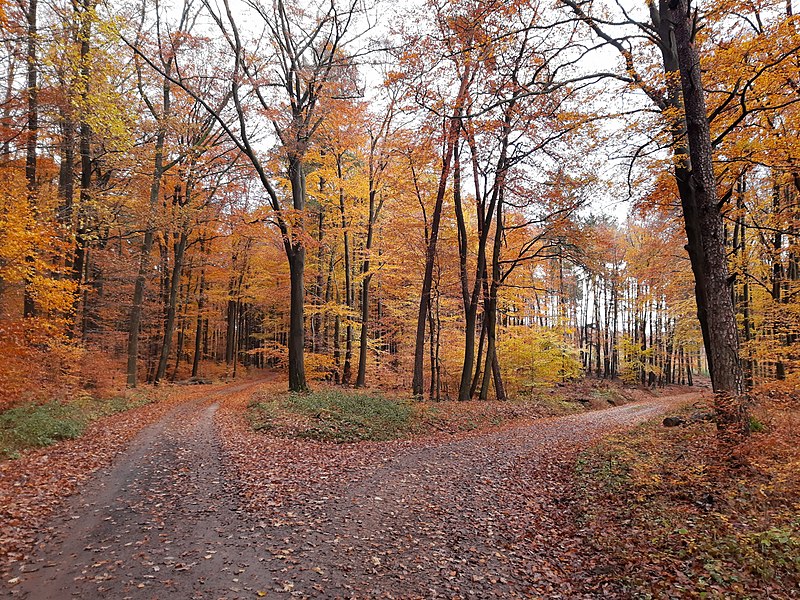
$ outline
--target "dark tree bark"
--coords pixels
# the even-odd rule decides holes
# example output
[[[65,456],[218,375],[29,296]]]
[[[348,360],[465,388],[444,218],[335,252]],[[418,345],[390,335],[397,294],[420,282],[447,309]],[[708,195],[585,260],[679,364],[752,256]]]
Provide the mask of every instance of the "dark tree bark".
[[[505,392],[500,373],[499,362],[496,354],[497,310],[497,297],[501,279],[500,258],[503,234],[503,181],[498,184],[498,196],[495,221],[495,230],[492,257],[492,277],[489,286],[489,294],[485,304],[484,317],[486,321],[487,342],[484,368],[480,394],[480,399],[485,401],[488,397],[490,383],[494,381],[497,400],[505,400]]]
[[[364,259],[362,263],[361,304],[359,360],[355,387],[364,387],[366,383],[366,368],[368,352],[369,335],[368,331],[369,319],[370,286],[372,275],[369,271],[371,264],[370,254],[373,242],[375,221],[377,220],[377,212],[375,202],[375,190],[371,189],[369,195],[369,211],[367,235]]]
[[[368,208],[367,231],[361,271],[362,280],[361,287],[361,320],[358,370],[355,387],[362,387],[366,386],[366,370],[368,353],[369,327],[370,286],[373,275],[370,271],[371,267],[371,256],[375,235],[375,229],[382,209],[384,198],[382,194],[378,200],[378,179],[388,165],[388,161],[383,157],[379,160],[377,154],[378,145],[383,137],[387,135],[393,115],[394,105],[392,104],[386,112],[386,116],[377,135],[371,135],[370,143]]]
[[[481,333],[480,333],[475,365],[476,365],[469,391],[469,398],[474,397],[479,385],[481,381],[482,369],[481,367],[486,338],[487,327],[486,317],[484,313],[481,323]]]
[[[85,281],[84,273],[88,273],[88,260],[92,187],[92,157],[91,153],[92,131],[87,118],[90,78],[90,47],[93,0],[82,0],[76,4],[76,14],[80,23],[78,30],[80,44],[79,51],[80,71],[82,83],[81,92],[83,109],[79,114],[78,141],[81,168],[79,200],[75,240],[76,245],[73,263],[73,277],[78,286],[78,295],[75,301],[75,313],[76,321],[80,316],[80,307],[86,313],[88,294],[80,287]],[[82,330],[85,335],[86,314],[82,318]]]
[[[179,291],[185,253],[188,238],[188,234],[185,228],[181,228],[178,240],[174,247],[173,266],[171,274],[165,324],[158,368],[153,382],[158,383],[165,377],[175,329],[178,293]]]
[[[560,0],[567,6],[605,42],[616,49],[625,62],[627,80],[645,93],[670,121],[675,161],[674,171],[682,208],[687,239],[687,248],[695,281],[695,294],[699,319],[714,390],[717,394],[716,407],[720,429],[726,431],[734,430],[747,433],[748,419],[743,399],[743,375],[738,353],[738,336],[726,260],[722,219],[713,168],[713,150],[702,82],[699,56],[694,37],[698,29],[697,12],[692,10],[689,0],[660,0],[649,4],[651,24],[634,24],[657,35],[665,73],[680,75],[680,86],[672,79],[668,80],[666,94],[649,84],[647,78],[638,72],[629,46],[605,32],[601,24],[584,11],[584,4],[572,0]]]
[[[154,221],[158,203],[161,186],[161,179],[165,171],[164,162],[164,148],[166,137],[166,119],[170,112],[171,95],[170,82],[165,77],[162,88],[162,107],[160,113],[148,102],[149,107],[158,123],[155,144],[155,149],[149,194],[148,216],[144,236],[140,250],[140,256],[138,269],[134,287],[134,291],[128,331],[127,360],[127,385],[132,388],[137,386],[138,354],[139,340],[145,288],[150,265],[150,259],[155,233]]]
[[[325,212],[323,206],[319,204],[317,218],[318,223],[317,252],[317,272],[315,280],[313,293],[316,306],[316,311],[311,321],[312,327],[312,352],[324,352],[326,349],[323,344],[323,317],[322,313],[324,303],[324,275],[323,271],[324,253],[325,249],[323,242],[325,232],[324,223]],[[320,191],[324,186],[324,180],[320,177]]]
[[[457,141],[461,116],[468,86],[471,76],[471,69],[468,65],[463,71],[460,82],[460,87],[456,97],[453,114],[447,125],[444,143],[443,160],[426,251],[426,261],[425,270],[420,298],[415,341],[415,357],[412,384],[412,392],[415,398],[419,399],[423,397],[424,376],[423,371],[426,320],[430,309],[432,279],[443,203],[450,174],[453,155]]]
[[[304,362],[305,328],[304,304],[305,300],[304,278],[306,249],[300,237],[296,235],[285,239],[284,243],[290,270],[290,324],[288,350],[289,376],[289,390],[296,392],[302,392],[308,389],[306,378]],[[289,172],[294,210],[300,215],[305,210],[306,192],[306,179],[302,157],[297,155],[290,155],[288,172]],[[302,221],[299,226],[302,230]]]
[[[191,377],[198,377],[202,349],[201,345],[203,329],[203,314],[205,307],[206,286],[205,269],[205,262],[201,266],[198,296],[197,312],[193,359]],[[205,240],[201,238],[200,246],[201,260],[205,261]]]
[[[38,104],[38,60],[37,56],[38,18],[38,5],[37,0],[29,0],[27,15],[27,41],[26,57],[27,79],[27,128],[25,174],[27,182],[28,196],[28,202],[34,214],[36,213],[37,195],[37,166],[38,118],[39,109]],[[23,301],[23,317],[31,317],[35,316],[35,305],[31,287],[31,273],[26,277]],[[33,255],[26,258],[29,264],[29,270],[33,270]]]
[[[351,239],[345,207],[345,198],[344,189],[339,185],[339,204],[343,241],[345,288],[345,303],[348,313],[345,335],[345,355],[341,378],[341,383],[346,386],[350,383],[352,372],[353,337],[352,314],[354,307],[354,299],[352,279],[352,258]],[[337,158],[337,173],[341,183],[343,175],[341,162],[343,157],[340,154]]]
[[[225,134],[250,161],[267,196],[268,202],[274,213],[273,220],[282,235],[290,274],[290,328],[288,340],[289,389],[296,392],[308,390],[304,361],[305,331],[305,257],[303,219],[306,197],[305,157],[310,143],[325,117],[318,109],[319,100],[333,88],[349,93],[347,73],[350,65],[344,48],[360,7],[357,3],[340,5],[334,1],[313,7],[278,0],[268,9],[257,3],[250,3],[251,14],[259,26],[246,29],[261,31],[261,38],[245,40],[236,17],[241,7],[233,9],[229,0],[220,3],[202,2],[203,9],[219,30],[230,59],[230,71],[224,79],[230,87],[219,101],[211,100],[205,91],[195,88],[196,81],[179,75],[171,77],[135,43],[127,42],[149,65],[178,85],[200,104],[217,123]],[[281,148],[291,189],[291,205],[281,199],[256,141],[262,130],[264,113],[272,114],[282,101],[289,107],[284,113],[265,122],[273,126]],[[246,49],[249,42],[274,51],[267,61],[251,61],[252,56]],[[235,125],[231,123],[226,107],[232,102]],[[283,99],[277,105],[272,92],[280,90]],[[169,42],[159,40],[165,47]]]
[[[783,247],[783,233],[780,228],[775,228],[772,237],[772,247],[771,290],[772,301],[778,306],[785,302],[783,291],[785,276],[785,271],[781,255]],[[778,215],[781,210],[781,198],[782,186],[776,182],[773,186],[773,214]],[[785,365],[780,357],[775,360],[775,377],[779,380],[785,380],[786,376]],[[773,328],[773,335],[780,341],[783,336],[780,324],[774,321]]]
[[[690,194],[682,198],[691,261],[697,288],[702,291],[698,295],[698,310],[703,312],[707,333],[706,351],[709,359],[713,387],[717,395],[718,426],[723,430],[735,430],[746,434],[748,421],[743,399],[743,375],[739,355],[738,335],[725,250],[722,217],[716,191],[710,130],[701,78],[700,61],[694,38],[697,25],[688,0],[674,0],[668,3],[660,0],[672,29],[680,75],[691,171],[681,183]]]

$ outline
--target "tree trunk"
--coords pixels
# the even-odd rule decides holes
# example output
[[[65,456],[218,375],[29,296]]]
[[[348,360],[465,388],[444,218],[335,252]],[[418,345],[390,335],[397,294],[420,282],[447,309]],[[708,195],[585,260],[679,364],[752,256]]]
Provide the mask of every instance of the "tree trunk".
[[[421,399],[423,395],[423,379],[425,331],[427,316],[430,306],[430,298],[434,265],[443,203],[446,194],[451,164],[460,126],[460,118],[471,73],[470,67],[465,67],[461,78],[460,87],[457,95],[454,110],[454,116],[450,121],[445,140],[445,148],[431,226],[430,235],[427,246],[425,271],[420,299],[415,340],[415,356],[412,386],[412,392],[415,398]]]
[[[362,387],[366,386],[366,368],[368,352],[368,339],[369,309],[370,287],[372,276],[370,272],[371,264],[371,253],[374,241],[375,225],[379,216],[383,202],[376,202],[376,196],[377,192],[375,188],[374,176],[370,176],[370,182],[368,224],[364,256],[361,271],[362,276],[361,293],[361,324],[358,371],[355,387]]]
[[[204,264],[201,268],[198,298],[196,326],[194,347],[194,351],[191,377],[198,377],[200,359],[201,361],[201,345],[203,326],[203,311],[205,307],[205,289],[206,285],[205,274],[205,267]],[[204,256],[204,242],[201,241],[201,256]]]
[[[170,83],[165,77],[162,88],[162,114],[158,122],[158,128],[156,136],[154,161],[149,194],[149,206],[144,237],[140,251],[140,259],[134,287],[133,302],[130,317],[128,332],[127,363],[127,387],[137,387],[138,351],[142,312],[145,288],[150,262],[150,255],[154,241],[155,229],[154,221],[160,192],[161,181],[164,171],[163,156],[166,134],[166,124],[165,119],[169,113],[170,103]]]
[[[305,247],[299,244],[289,257],[290,275],[290,322],[288,346],[289,370],[289,390],[295,392],[302,392],[308,390],[305,376],[304,361],[304,285]]]
[[[707,334],[706,350],[709,360],[713,387],[717,395],[718,426],[722,432],[730,431],[747,432],[748,420],[743,400],[743,375],[738,353],[738,334],[731,296],[724,242],[722,217],[717,197],[710,132],[701,77],[699,54],[694,44],[695,22],[687,0],[675,0],[667,5],[668,21],[672,24],[679,67],[691,169],[688,180],[682,182],[685,189],[693,193],[682,200],[686,229],[690,248],[689,252],[698,290],[698,312],[704,314]]]
[[[317,217],[318,221],[318,228],[317,271],[314,286],[314,299],[317,310],[312,320],[312,343],[314,352],[325,352],[327,349],[323,344],[323,318],[322,314],[324,302],[323,262],[324,260],[324,247],[323,242],[325,230],[324,227],[324,208],[320,205]],[[322,178],[320,179],[320,188],[324,186]]]
[[[500,265],[500,257],[503,234],[503,191],[502,182],[498,184],[498,198],[496,208],[495,228],[492,259],[492,280],[489,286],[489,295],[484,314],[486,320],[487,338],[487,345],[486,358],[480,395],[481,400],[487,400],[490,382],[490,378],[494,378],[496,396],[496,400],[505,400],[505,392],[500,373],[499,362],[496,355],[497,296],[501,278]]]
[[[73,276],[78,286],[78,295],[75,302],[75,316],[78,320],[81,294],[81,284],[85,282],[84,273],[88,272],[87,265],[89,238],[89,211],[91,204],[92,167],[91,146],[92,131],[88,120],[90,69],[90,58],[89,60],[92,15],[91,17],[92,4],[91,0],[81,0],[79,4],[81,9],[79,30],[80,42],[79,56],[80,60],[82,108],[79,120],[79,149],[81,169],[78,220],[76,231],[76,242],[75,257],[73,265]],[[84,294],[83,311],[87,311],[88,294]]]
[[[165,377],[167,365],[171,349],[172,338],[174,334],[178,294],[182,272],[184,255],[188,238],[188,234],[184,228],[180,234],[178,243],[175,245],[173,267],[171,276],[166,317],[158,369],[153,383],[158,383]]]
[[[27,48],[26,52],[27,72],[27,129],[25,175],[27,180],[28,200],[33,215],[37,213],[37,160],[38,122],[38,68],[37,47],[38,27],[37,23],[38,11],[38,5],[37,0],[29,0],[27,19]],[[35,305],[31,288],[34,256],[27,256],[26,260],[29,264],[29,272],[26,276],[23,303],[23,317],[33,317],[35,313]]]
[[[783,247],[783,238],[781,228],[775,228],[772,241],[771,296],[777,311],[784,301],[783,294],[783,285],[785,277],[785,271],[781,255]],[[777,216],[781,210],[781,186],[776,182],[773,186],[773,214]],[[784,362],[779,354],[775,362],[775,375],[777,380],[785,380],[786,375]],[[782,327],[777,319],[773,319],[773,334],[778,345],[784,345]]]
[[[345,337],[345,356],[341,379],[342,385],[349,385],[352,374],[352,361],[353,339],[352,315],[354,301],[352,279],[352,263],[351,242],[345,207],[345,196],[342,181],[343,174],[341,161],[342,157],[340,154],[337,158],[337,173],[340,181],[339,194],[339,205],[344,248],[345,302],[348,314]]]
[[[295,392],[303,392],[308,390],[304,364],[305,327],[304,316],[305,291],[304,284],[305,259],[306,249],[300,236],[293,234],[284,242],[290,269],[290,322],[288,350],[289,390]],[[303,162],[300,156],[292,155],[289,159],[289,176],[292,193],[294,210],[301,214],[305,208],[306,182]],[[302,229],[302,220],[298,226]]]
[[[469,399],[474,397],[481,379],[482,370],[481,368],[487,332],[486,314],[484,313],[481,323],[481,330],[475,363],[475,369],[469,391]]]

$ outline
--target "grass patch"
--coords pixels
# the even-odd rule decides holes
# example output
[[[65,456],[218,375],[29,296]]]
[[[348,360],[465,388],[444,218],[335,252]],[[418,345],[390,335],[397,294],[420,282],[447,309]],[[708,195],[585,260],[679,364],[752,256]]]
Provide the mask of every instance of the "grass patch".
[[[248,417],[254,429],[263,431],[272,430],[298,437],[330,442],[385,441],[401,437],[411,429],[414,423],[414,411],[411,403],[387,398],[380,394],[357,393],[340,390],[325,390],[306,394],[291,394],[271,400],[259,399],[249,404]]]
[[[125,396],[117,396],[106,399],[99,399],[85,395],[76,397],[66,402],[26,403],[7,410],[0,413],[0,460],[16,458],[24,451],[28,449],[48,446],[59,441],[79,437],[91,422],[102,417],[129,410],[154,401],[149,395],[138,392]]]
[[[389,397],[382,392],[359,391],[330,386],[308,394],[275,394],[274,390],[256,392],[249,402],[246,417],[254,430],[284,437],[303,438],[329,442],[387,441],[420,435],[480,431],[510,423],[572,413],[585,410],[580,403],[565,400],[562,395],[554,390],[540,391],[524,399],[472,401],[412,402],[406,399]]]
[[[16,458],[23,449],[47,446],[61,440],[78,437],[89,422],[76,406],[52,402],[38,405],[32,404],[24,405],[9,409],[0,414],[0,459]]]

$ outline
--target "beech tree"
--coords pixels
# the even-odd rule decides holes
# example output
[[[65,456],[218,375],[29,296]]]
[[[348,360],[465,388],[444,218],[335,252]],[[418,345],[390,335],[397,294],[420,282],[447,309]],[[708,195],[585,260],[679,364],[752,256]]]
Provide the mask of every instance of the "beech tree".
[[[149,0],[118,7],[89,0],[44,3],[6,3],[0,66],[0,343],[10,366],[0,374],[0,392],[17,395],[28,378],[42,388],[51,372],[55,388],[122,375],[129,386],[185,377],[234,377],[244,369],[289,368],[289,388],[300,392],[314,379],[358,387],[377,382],[433,399],[518,398],[538,385],[590,375],[654,386],[693,381],[708,367],[717,391],[721,429],[744,429],[743,388],[770,382],[792,386],[800,365],[800,235],[800,115],[796,61],[800,39],[791,5],[737,6],[715,1],[702,13],[683,0],[638,7],[560,0],[560,12],[534,0],[432,2],[416,9],[380,42],[393,50],[374,54],[367,41],[373,8],[354,2],[186,2],[177,13]],[[634,198],[637,208],[624,224],[602,215],[599,199]],[[619,68],[600,69],[585,58],[601,48],[616,52]],[[364,52],[381,59],[368,77]]]
[[[748,425],[743,395],[743,375],[738,353],[739,348],[738,335],[732,301],[722,222],[722,203],[718,197],[709,120],[702,80],[697,35],[700,29],[699,15],[687,1],[663,1],[649,3],[650,22],[636,21],[625,13],[621,22],[633,27],[660,52],[665,75],[663,87],[643,73],[643,65],[637,62],[635,51],[640,49],[626,37],[616,37],[607,21],[593,16],[590,3],[561,0],[600,40],[616,50],[623,59],[626,72],[615,76],[643,92],[664,114],[672,139],[675,179],[681,203],[687,239],[687,248],[694,276],[698,318],[701,326],[714,389],[717,393],[720,428],[745,431]]]
[[[305,269],[306,249],[304,239],[307,165],[305,158],[317,130],[325,117],[321,105],[325,98],[356,93],[356,85],[346,47],[353,34],[350,29],[360,10],[358,2],[342,4],[325,2],[304,10],[281,0],[269,6],[256,1],[246,3],[249,13],[263,28],[262,38],[245,40],[237,15],[226,0],[221,7],[205,2],[202,9],[211,18],[225,46],[221,51],[228,62],[228,102],[218,103],[207,96],[196,85],[195,77],[189,77],[177,56],[174,76],[169,74],[136,45],[131,44],[149,64],[198,100],[217,121],[231,140],[250,161],[267,196],[266,200],[271,212],[269,218],[278,228],[284,240],[284,247],[291,274],[291,310],[288,355],[290,391],[307,390],[304,362],[305,327]],[[290,201],[285,199],[262,149],[265,123],[271,125],[283,157],[284,169],[280,173],[289,181]],[[259,48],[261,52],[248,52],[248,45]]]

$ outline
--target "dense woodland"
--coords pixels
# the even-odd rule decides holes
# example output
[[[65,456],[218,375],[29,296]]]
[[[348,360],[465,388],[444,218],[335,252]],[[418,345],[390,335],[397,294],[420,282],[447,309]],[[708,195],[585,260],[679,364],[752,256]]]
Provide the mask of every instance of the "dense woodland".
[[[302,390],[322,379],[348,386],[389,385],[429,399],[525,397],[534,387],[589,375],[651,385],[688,382],[718,363],[715,388],[738,397],[747,387],[775,380],[798,384],[800,352],[800,127],[800,27],[791,2],[712,0],[690,8],[684,0],[635,4],[565,0],[458,0],[403,6],[358,1],[128,2],[6,0],[3,6],[0,132],[0,396],[5,407],[28,398],[58,397],[75,388],[235,376],[250,368],[288,368],[290,389]]]

